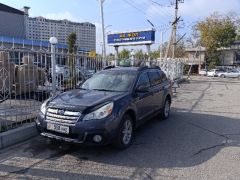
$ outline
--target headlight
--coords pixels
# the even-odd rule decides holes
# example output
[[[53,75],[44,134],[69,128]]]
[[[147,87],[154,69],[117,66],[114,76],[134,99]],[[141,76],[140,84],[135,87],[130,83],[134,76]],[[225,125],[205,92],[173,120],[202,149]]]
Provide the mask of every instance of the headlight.
[[[41,106],[40,112],[41,111],[44,115],[46,112],[46,106],[47,102],[45,101]]]
[[[112,113],[113,107],[113,102],[109,103],[94,111],[86,115],[83,119],[85,121],[91,120],[102,119],[106,117]]]

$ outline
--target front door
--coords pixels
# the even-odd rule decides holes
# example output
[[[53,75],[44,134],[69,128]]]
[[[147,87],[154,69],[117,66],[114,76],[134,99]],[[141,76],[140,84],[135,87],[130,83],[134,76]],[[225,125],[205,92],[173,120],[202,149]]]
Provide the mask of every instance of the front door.
[[[154,98],[153,93],[150,89],[150,83],[147,71],[143,72],[142,73],[139,77],[136,87],[137,88],[141,86],[148,90],[145,92],[135,92],[135,102],[137,109],[137,115],[139,120],[141,120],[148,116],[148,115],[152,113],[153,109],[153,100]]]

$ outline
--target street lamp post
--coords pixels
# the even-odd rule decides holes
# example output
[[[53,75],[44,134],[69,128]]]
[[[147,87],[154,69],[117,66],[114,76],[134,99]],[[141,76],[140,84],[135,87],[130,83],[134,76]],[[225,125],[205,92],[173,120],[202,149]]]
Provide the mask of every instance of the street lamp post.
[[[104,30],[104,42],[106,38],[106,34],[107,36],[110,31],[106,32],[107,28],[111,27],[113,25],[109,25],[105,27]],[[103,58],[104,56],[104,51],[103,42],[101,42],[102,56]],[[105,53],[105,60],[106,58],[106,52]],[[106,47],[105,46],[105,51],[106,51]]]
[[[104,20],[103,5],[103,4],[105,0],[99,0],[100,6],[101,23],[102,29],[102,35],[103,49],[103,67],[107,66],[106,65],[106,48],[105,35]]]
[[[52,77],[52,95],[55,96],[56,94],[56,55],[55,57],[56,53],[56,45],[58,42],[57,38],[55,37],[51,37],[49,40],[49,41],[51,45],[51,59],[52,73],[51,71]]]

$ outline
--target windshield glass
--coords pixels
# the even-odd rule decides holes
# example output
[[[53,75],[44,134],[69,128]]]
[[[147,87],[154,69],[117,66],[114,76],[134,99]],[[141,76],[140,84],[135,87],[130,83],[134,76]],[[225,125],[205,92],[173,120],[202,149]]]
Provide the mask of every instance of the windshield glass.
[[[83,89],[97,90],[108,91],[129,91],[133,84],[137,74],[137,72],[133,71],[132,72],[126,71],[101,71],[86,81],[85,81],[81,87]]]

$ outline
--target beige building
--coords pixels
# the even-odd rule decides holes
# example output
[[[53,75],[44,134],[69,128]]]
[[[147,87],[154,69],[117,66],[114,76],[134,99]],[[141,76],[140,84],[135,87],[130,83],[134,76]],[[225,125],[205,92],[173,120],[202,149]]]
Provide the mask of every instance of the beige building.
[[[219,48],[218,50],[220,51],[220,55],[219,60],[220,58],[220,64],[223,66],[231,66],[235,65],[239,66],[240,64],[240,41],[235,41],[231,46],[230,48]],[[196,48],[188,48],[186,49],[186,53],[187,57],[186,64],[191,65],[204,65],[205,61],[205,48],[203,47],[198,47]]]

